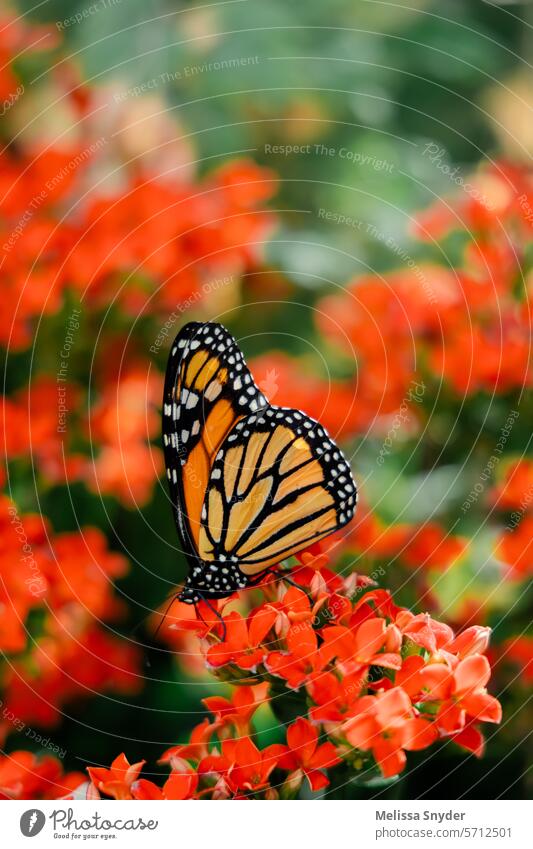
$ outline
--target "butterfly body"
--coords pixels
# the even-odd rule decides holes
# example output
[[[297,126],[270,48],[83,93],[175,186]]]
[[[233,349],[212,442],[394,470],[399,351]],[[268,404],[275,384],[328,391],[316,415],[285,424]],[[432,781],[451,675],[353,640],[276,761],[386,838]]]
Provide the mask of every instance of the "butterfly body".
[[[172,344],[166,376],[163,406],[163,437],[170,494],[179,535],[189,563],[189,573],[180,600],[193,604],[203,599],[222,598],[257,582],[279,562],[342,527],[353,517],[356,503],[356,489],[348,463],[322,426],[299,410],[270,405],[255,384],[236,342],[220,324],[187,324]]]

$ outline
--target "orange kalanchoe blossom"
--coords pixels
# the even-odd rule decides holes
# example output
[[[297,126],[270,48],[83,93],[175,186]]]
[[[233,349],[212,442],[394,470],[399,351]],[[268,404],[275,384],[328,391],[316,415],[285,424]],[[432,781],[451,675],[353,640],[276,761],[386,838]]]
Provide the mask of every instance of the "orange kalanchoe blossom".
[[[236,611],[231,612],[225,620],[226,628],[226,634],[224,640],[213,645],[208,649],[206,657],[208,663],[213,667],[220,667],[232,662],[242,669],[249,670],[254,669],[263,661],[266,651],[263,642],[265,637],[271,629],[277,617],[275,610],[266,607],[259,610],[246,620]]]
[[[185,800],[193,797],[198,784],[198,775],[193,771],[186,772],[173,772],[160,789],[154,782],[145,779],[139,779],[133,782],[130,789],[132,798],[139,800]]]
[[[82,784],[85,780],[83,773],[76,772],[64,773],[63,768],[59,760],[50,755],[39,756],[27,751],[21,751],[17,750],[7,755],[0,756],[0,800],[19,799],[58,799],[66,796]]]
[[[414,529],[410,534],[404,549],[400,556],[404,563],[412,568],[418,568],[444,570],[463,554],[467,547],[468,539],[447,533],[437,522],[427,522],[418,529]]]
[[[251,360],[250,367],[258,385],[272,404],[305,410],[314,417],[320,420],[327,429],[338,437],[350,433],[364,431],[372,419],[372,405],[362,396],[355,399],[353,386],[339,380],[331,380],[317,376],[315,372],[308,369],[305,362],[301,362],[281,352],[271,352]]]
[[[190,306],[202,310],[206,294],[236,297],[240,276],[262,264],[262,246],[272,229],[275,217],[263,206],[276,190],[275,174],[247,159],[229,160],[201,178],[194,173],[194,151],[188,147],[191,162],[166,169],[135,155],[116,169],[118,131],[112,134],[107,118],[102,124],[100,92],[81,82],[78,66],[63,59],[55,75],[37,74],[44,82],[25,89],[20,74],[29,60],[35,77],[37,54],[61,41],[56,29],[28,27],[20,17],[7,9],[2,15],[0,86],[4,108],[0,178],[3,308],[0,317],[0,346],[15,352],[36,346],[35,362],[48,364],[49,375],[31,375],[31,387],[19,389],[5,399],[3,427],[8,460],[33,461],[41,486],[83,480],[95,494],[113,495],[130,507],[147,502],[163,467],[161,449],[149,443],[159,429],[159,373],[152,368],[150,380],[137,370],[86,394],[89,379],[86,369],[91,360],[100,311],[113,307],[110,323],[120,314],[152,322],[148,332],[153,344],[143,345],[143,366],[148,348],[154,363],[170,328]],[[15,120],[19,98],[39,100],[40,86],[66,109],[59,121],[67,123],[58,146]],[[88,425],[80,414],[95,397],[96,405],[88,414],[97,446],[94,460],[88,445]],[[58,392],[65,389],[68,424],[58,422]],[[55,321],[54,334],[58,342],[55,361],[50,360],[48,332]],[[66,317],[74,299],[79,308],[74,322]],[[111,169],[114,175],[112,187],[100,177]],[[168,137],[175,139],[177,130],[170,120]]]
[[[505,467],[503,476],[489,494],[489,501],[500,511],[510,511],[504,528],[500,532],[496,540],[495,553],[502,565],[504,573],[507,577],[515,581],[527,580],[533,573],[533,461],[522,459],[515,459]]]
[[[226,739],[221,741],[221,754],[214,754],[203,760],[199,766],[199,773],[208,779],[214,777],[216,781],[218,798],[230,797],[237,798],[248,793],[253,795],[270,790],[269,778],[284,751],[284,747],[279,744],[273,744],[260,751],[250,737],[244,736],[237,739]]]
[[[58,430],[58,384],[55,378],[42,375],[37,375],[28,387],[20,390],[4,400],[2,415],[3,432],[5,436],[5,452],[9,460],[32,460],[45,481],[56,484],[79,479],[86,464],[86,457],[75,451],[70,451],[70,431],[64,434]],[[69,384],[67,393],[69,410],[75,410],[81,403],[82,392],[73,379]]]
[[[406,762],[405,750],[417,750],[426,748],[434,742],[439,736],[436,725],[429,720],[418,717],[407,693],[400,687],[395,687],[379,693],[375,696],[362,696],[356,708],[356,715],[347,721],[343,729],[345,737],[354,748],[364,751],[371,750],[376,762],[379,766],[384,777],[395,776],[404,769]]]
[[[323,633],[325,652],[331,658],[335,657],[355,671],[360,671],[361,667],[369,667],[376,664],[384,668],[397,669],[401,668],[401,658],[398,651],[401,647],[401,636],[397,628],[393,625],[387,625],[383,619],[377,618],[371,618],[352,628],[336,625],[324,629]]]
[[[504,565],[505,574],[515,580],[527,580],[533,573],[533,512],[522,517],[515,527],[504,530],[500,535],[496,545],[496,555]]]
[[[497,699],[487,693],[486,688],[491,672],[488,660],[484,655],[473,654],[460,661],[452,672],[447,664],[429,664],[418,672],[421,688],[422,700],[426,702],[439,702],[439,707],[436,717],[437,726],[445,733],[452,733],[460,731],[464,728],[466,721],[485,721],[499,723],[501,719],[501,707]]]
[[[157,175],[142,173],[127,182],[115,195],[90,196],[79,238],[68,256],[67,267],[74,284],[82,289],[89,285],[89,297],[95,306],[106,304],[115,297],[125,313],[136,317],[145,310],[166,314],[192,297],[196,302],[204,280],[215,276],[236,277],[255,265],[259,257],[258,244],[265,240],[273,225],[273,217],[258,207],[275,192],[276,184],[274,173],[248,160],[237,160],[225,164],[201,181],[162,179]],[[124,274],[129,274],[127,287],[123,285]]]
[[[102,531],[89,527],[75,533],[55,534],[42,516],[20,513],[14,503],[5,498],[0,498],[0,603],[4,606],[0,624],[0,650],[10,654],[10,663],[0,663],[4,712],[0,722],[0,737],[15,730],[8,717],[16,717],[19,722],[51,728],[60,719],[62,707],[70,700],[110,689],[131,693],[138,689],[140,679],[137,674],[140,658],[136,648],[102,629],[102,620],[115,620],[123,614],[123,606],[113,592],[111,581],[127,573],[127,562],[123,555],[110,551]],[[34,611],[39,611],[41,622],[39,634],[30,634],[27,617]]]
[[[95,459],[85,460],[84,471],[92,492],[112,495],[129,507],[145,503],[151,496],[153,485],[160,475],[163,465],[162,450],[149,442],[158,435],[160,423],[157,407],[161,393],[162,379],[158,373],[139,365],[133,365],[119,374],[105,373],[100,396],[90,411],[85,426],[88,437],[100,447]]]
[[[533,460],[519,459],[512,461],[506,466],[504,474],[500,482],[491,490],[490,497],[491,503],[495,504],[499,510],[516,510],[524,512],[533,511]]]
[[[250,721],[257,708],[267,697],[268,684],[264,683],[255,687],[242,685],[235,689],[231,699],[227,699],[221,696],[215,696],[204,698],[203,703],[208,710],[216,716],[214,725],[221,729],[228,726],[233,726],[239,734],[247,735],[250,731]]]
[[[378,769],[385,778],[393,778],[405,768],[409,751],[426,749],[441,738],[479,756],[483,753],[482,722],[500,723],[502,710],[497,699],[486,692],[491,669],[486,656],[490,632],[486,627],[472,626],[459,633],[426,613],[416,614],[396,605],[388,591],[354,579],[338,577],[337,589],[328,589],[326,557],[311,553],[318,564],[308,585],[300,588],[270,581],[261,587],[265,598],[246,614],[219,608],[220,618],[199,624],[199,646],[208,667],[234,686],[231,697],[211,697],[203,700],[214,719],[204,719],[192,732],[190,741],[171,747],[159,762],[170,767],[172,784],[160,786],[139,778],[130,793],[137,798],[170,798],[171,791],[181,798],[239,799],[244,798],[295,798],[306,777],[313,791],[326,790],[338,769],[350,769],[363,781]],[[255,712],[268,707],[286,731],[277,730],[279,741],[261,749],[256,729]],[[236,595],[227,601],[229,607],[244,601]],[[190,630],[191,618],[184,622]]]
[[[87,770],[93,784],[98,791],[119,800],[132,799],[131,788],[132,784],[136,781],[143,766],[145,761],[138,762],[134,764],[130,764],[124,754],[120,754],[112,763],[109,769],[98,767],[88,767]]]
[[[299,718],[287,728],[287,746],[279,761],[280,768],[290,770],[286,782],[293,787],[301,784],[302,774],[306,777],[313,792],[321,789],[329,785],[329,780],[324,770],[339,764],[341,760],[333,743],[329,741],[319,744],[319,737],[317,729],[307,719]]]
[[[462,536],[448,533],[442,525],[435,521],[428,521],[420,525],[409,523],[388,525],[383,521],[363,503],[345,540],[344,545],[356,550],[364,557],[374,560],[394,560],[413,570],[441,572],[453,565],[468,549],[468,539]]]
[[[313,410],[320,419],[321,407],[327,417],[331,407],[333,433],[364,433],[370,424],[375,432],[387,435],[392,417],[403,409],[402,432],[411,436],[424,421],[424,411],[438,396],[442,382],[459,399],[486,392],[502,394],[521,390],[533,383],[530,358],[531,306],[524,284],[530,269],[527,248],[533,234],[530,211],[533,203],[530,172],[500,163],[482,169],[471,178],[485,187],[492,201],[486,205],[466,198],[463,192],[419,214],[415,235],[425,241],[443,240],[454,230],[466,237],[462,256],[454,270],[423,262],[410,269],[391,272],[383,276],[361,275],[338,292],[320,299],[316,313],[318,330],[328,341],[332,341],[354,367],[353,379],[312,388]],[[267,356],[258,362],[264,371],[275,369],[291,386],[290,393],[302,391],[290,377],[302,370],[281,359]],[[280,403],[292,403],[291,394]]]

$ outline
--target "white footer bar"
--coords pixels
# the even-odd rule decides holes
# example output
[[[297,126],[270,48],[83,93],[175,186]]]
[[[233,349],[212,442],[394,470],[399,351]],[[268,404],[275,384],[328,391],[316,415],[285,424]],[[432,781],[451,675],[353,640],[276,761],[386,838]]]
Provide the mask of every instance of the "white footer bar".
[[[139,847],[190,847],[194,849],[273,849],[302,845],[308,849],[337,846],[347,849],[367,849],[372,846],[417,849],[449,847],[453,840],[454,849],[498,848],[529,849],[533,846],[532,812],[530,803],[515,801],[431,801],[401,802],[349,801],[303,801],[279,803],[259,801],[225,802],[130,802],[96,801],[53,802],[5,801],[0,809],[2,823],[1,844],[7,847],[30,846],[36,849],[67,844]]]

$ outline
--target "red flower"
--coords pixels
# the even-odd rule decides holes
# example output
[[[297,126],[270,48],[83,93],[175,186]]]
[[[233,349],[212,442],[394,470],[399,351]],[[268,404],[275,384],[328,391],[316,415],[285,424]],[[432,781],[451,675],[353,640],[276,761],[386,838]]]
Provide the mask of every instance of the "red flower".
[[[316,705],[310,708],[309,714],[313,721],[335,726],[334,725],[344,721],[356,704],[366,681],[366,666],[361,672],[349,675],[343,675],[340,679],[332,672],[324,672],[310,678],[307,684],[307,691]]]
[[[401,665],[401,655],[397,652],[382,652],[390,640],[397,649],[401,647],[401,636],[398,643],[399,632],[392,626],[387,626],[384,620],[379,618],[373,618],[362,622],[358,627],[352,630],[343,626],[332,626],[324,628],[322,632],[324,643],[323,653],[330,659],[336,657],[344,663],[347,669],[357,671],[363,667],[374,665],[392,669],[399,669]]]
[[[391,777],[398,774],[404,769],[406,761],[405,750],[424,749],[437,739],[438,733],[436,726],[425,719],[416,717],[407,693],[400,687],[395,687],[375,696],[365,696],[360,699],[356,716],[348,720],[344,728],[345,737],[355,748],[372,751],[384,777]]]
[[[265,665],[270,672],[285,679],[291,688],[297,689],[313,674],[321,671],[330,659],[318,646],[318,639],[316,633],[309,623],[304,623],[289,629],[286,638],[288,652],[271,652],[265,660]]]
[[[189,743],[177,745],[166,750],[162,757],[160,758],[159,763],[169,763],[172,767],[181,765],[185,759],[197,761],[207,757],[209,753],[209,742],[214,730],[216,726],[206,718],[203,722],[196,726],[192,730]]]
[[[445,645],[445,649],[462,659],[473,654],[483,654],[488,647],[491,631],[489,627],[475,625],[466,629],[458,635],[449,643]]]
[[[234,726],[238,734],[244,735],[249,733],[249,726],[251,717],[266,697],[266,685],[259,685],[258,687],[240,686],[236,688],[230,700],[217,696],[208,697],[202,700],[204,704],[211,713],[215,714],[215,726],[220,727],[230,724]]]
[[[503,479],[491,492],[491,501],[501,510],[510,509],[533,510],[533,460],[520,459],[513,462],[507,466]]]
[[[58,798],[68,791],[70,782],[81,783],[85,777],[81,774],[77,773],[70,776],[64,776],[60,762],[51,756],[41,757],[29,752],[19,750],[4,756],[0,757],[0,799],[19,799]]]
[[[222,745],[222,754],[210,756],[202,761],[199,766],[199,773],[204,774],[216,774],[222,777],[232,795],[242,791],[258,792],[267,788],[269,777],[280,757],[285,752],[285,747],[278,744],[271,745],[261,752],[255,745],[249,737],[245,736],[235,740],[223,740]]]
[[[531,576],[533,572],[533,514],[526,514],[512,532],[508,531],[502,533],[496,545],[496,554],[508,567],[508,574],[512,579],[523,580]]]
[[[497,699],[487,693],[486,685],[490,677],[490,666],[486,657],[478,654],[473,654],[460,661],[453,672],[444,664],[430,664],[419,672],[425,700],[441,702],[436,718],[437,725],[447,734],[463,730],[468,717],[469,721],[485,721],[500,723],[502,714],[501,707]]]
[[[211,666],[217,667],[233,662],[242,669],[253,670],[262,662],[268,649],[262,645],[264,639],[274,624],[277,614],[272,608],[263,607],[246,620],[238,613],[234,611],[224,618],[226,629],[226,639],[210,647],[207,652],[206,659]]]
[[[427,568],[444,569],[449,567],[465,551],[468,541],[464,538],[450,535],[436,523],[430,522],[415,531],[402,554],[403,561],[412,568]]]
[[[144,760],[131,765],[124,754],[120,754],[112,763],[109,769],[98,767],[88,767],[87,770],[92,782],[98,791],[119,800],[131,799],[132,795],[131,788],[133,783],[137,781],[140,772],[145,762]]]
[[[304,775],[308,779],[311,789],[316,792],[329,784],[328,776],[322,771],[341,762],[334,745],[329,741],[318,745],[318,731],[306,719],[300,718],[287,728],[287,747],[282,747],[286,750],[279,761],[279,767],[292,771],[286,781],[292,785],[302,780]]]
[[[308,595],[300,589],[290,586],[283,596],[282,600],[271,606],[279,612],[275,625],[276,633],[280,636],[287,637],[287,636],[292,627],[297,631],[301,630],[301,626],[307,623],[312,623],[318,611],[327,599],[327,595],[322,594],[320,599],[312,606]],[[300,577],[298,570],[298,578]]]
[[[477,725],[472,722],[468,722],[460,731],[449,736],[455,743],[473,754],[480,759],[484,753],[485,743],[484,738]]]
[[[422,614],[414,615],[410,611],[403,609],[397,613],[394,621],[396,626],[405,637],[407,637],[417,645],[425,649],[432,654],[448,645],[454,639],[454,633],[450,626],[431,618],[428,614]]]
[[[198,777],[196,772],[191,770],[183,772],[172,772],[161,789],[154,783],[145,779],[138,779],[132,782],[130,787],[131,795],[134,799],[141,800],[183,800],[192,798],[196,790],[198,783]]]

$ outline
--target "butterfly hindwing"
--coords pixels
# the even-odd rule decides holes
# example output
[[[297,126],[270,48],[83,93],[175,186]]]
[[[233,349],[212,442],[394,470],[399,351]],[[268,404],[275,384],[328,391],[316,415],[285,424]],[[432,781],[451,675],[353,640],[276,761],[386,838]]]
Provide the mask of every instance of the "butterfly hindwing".
[[[234,339],[221,325],[213,323],[189,323],[179,332],[172,345],[166,372],[163,405],[163,437],[166,469],[175,517],[182,542],[188,554],[197,557],[201,512],[210,477],[213,460],[225,437],[240,419],[264,408],[267,402],[256,386]]]
[[[353,516],[356,503],[356,489],[349,466],[341,452],[320,424],[299,411],[285,408],[270,407],[241,419],[232,429],[215,457],[202,511],[199,550],[201,560],[215,562],[222,567],[220,576],[215,575],[208,581],[214,592],[217,588],[245,586],[251,578],[347,524]]]

